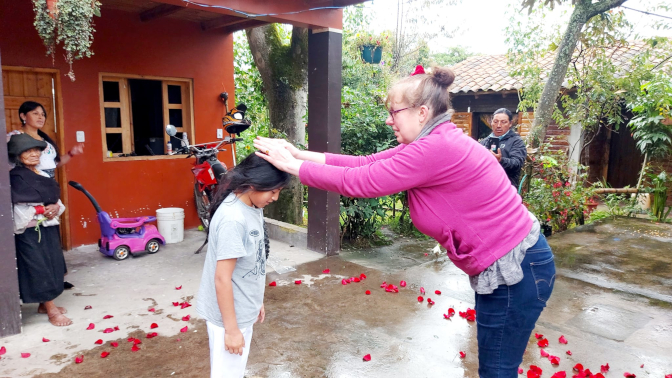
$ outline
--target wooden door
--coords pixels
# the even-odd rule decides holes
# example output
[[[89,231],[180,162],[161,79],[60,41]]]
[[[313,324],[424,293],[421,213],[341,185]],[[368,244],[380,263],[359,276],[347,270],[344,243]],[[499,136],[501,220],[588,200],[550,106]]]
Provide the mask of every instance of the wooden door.
[[[8,132],[14,130],[21,130],[22,126],[18,112],[20,105],[26,101],[34,101],[43,105],[47,113],[45,124],[42,130],[58,145],[60,153],[64,153],[62,118],[60,112],[60,78],[58,70],[3,66],[2,71],[6,127]],[[61,188],[61,199],[66,207],[66,211],[61,218],[61,237],[63,246],[66,250],[70,248],[67,195],[65,172],[64,168],[60,167],[56,170],[56,178]]]
[[[464,112],[457,112],[453,114],[451,121],[457,126],[455,127],[462,129],[466,135],[471,136],[472,122],[472,113]]]

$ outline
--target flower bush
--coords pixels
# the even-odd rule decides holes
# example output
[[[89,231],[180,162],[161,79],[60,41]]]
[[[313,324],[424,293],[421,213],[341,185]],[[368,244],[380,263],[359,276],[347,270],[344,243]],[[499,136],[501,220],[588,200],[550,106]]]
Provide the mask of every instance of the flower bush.
[[[385,49],[390,47],[392,42],[389,32],[383,32],[380,34],[373,34],[362,30],[354,34],[354,44],[357,48],[361,48],[364,46],[379,46]]]

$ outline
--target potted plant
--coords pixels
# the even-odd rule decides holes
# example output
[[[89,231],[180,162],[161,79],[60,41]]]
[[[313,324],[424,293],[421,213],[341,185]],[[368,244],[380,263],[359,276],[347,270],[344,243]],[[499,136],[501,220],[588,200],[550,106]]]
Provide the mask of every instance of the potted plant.
[[[385,48],[389,46],[390,42],[389,33],[382,33],[379,35],[374,35],[363,31],[356,34],[356,45],[361,52],[361,57],[366,63],[375,64],[379,64],[382,59],[382,53]]]
[[[94,27],[93,16],[100,16],[100,2],[96,0],[33,0],[33,7],[35,14],[34,25],[47,50],[47,55],[52,56],[52,63],[54,65],[56,45],[61,43],[65,53],[65,59],[70,68],[67,76],[74,82],[75,76],[72,67],[74,60],[92,56],[93,54],[91,47],[93,40]]]

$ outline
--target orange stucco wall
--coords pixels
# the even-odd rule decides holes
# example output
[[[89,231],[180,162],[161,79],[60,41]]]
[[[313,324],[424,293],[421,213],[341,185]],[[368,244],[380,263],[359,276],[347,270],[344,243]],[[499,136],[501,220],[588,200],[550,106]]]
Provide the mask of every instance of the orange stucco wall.
[[[221,125],[223,106],[218,97],[219,92],[228,91],[233,105],[233,53],[232,36],[215,31],[203,32],[198,24],[169,18],[164,18],[145,23],[140,22],[138,14],[103,9],[102,18],[95,18],[96,28],[93,45],[94,57],[74,62],[76,82],[61,75],[65,141],[64,151],[68,151],[76,142],[75,131],[84,131],[86,136],[85,153],[73,159],[66,167],[67,178],[81,183],[96,197],[102,208],[114,217],[126,217],[153,214],[158,207],[183,207],[186,213],[185,228],[194,227],[199,224],[193,202],[193,179],[189,168],[193,159],[177,158],[168,160],[103,162],[99,97],[99,72],[189,78],[193,79],[193,94],[196,141],[200,143],[215,140],[217,127]],[[45,50],[33,26],[33,14],[30,0],[0,0],[0,47],[3,65],[52,68],[51,58],[45,56]],[[73,247],[96,242],[100,236],[93,207],[81,193],[69,187],[70,234]],[[64,74],[68,72],[60,49],[56,56],[56,67]],[[231,155],[223,152],[219,159],[231,166]]]

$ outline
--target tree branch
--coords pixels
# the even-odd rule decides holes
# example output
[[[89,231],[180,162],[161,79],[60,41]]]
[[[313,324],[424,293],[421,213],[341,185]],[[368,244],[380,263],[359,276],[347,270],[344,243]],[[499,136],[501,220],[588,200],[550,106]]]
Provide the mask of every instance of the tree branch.
[[[628,0],[604,0],[589,5],[588,9],[586,21],[595,16],[611,9],[619,6]]]

